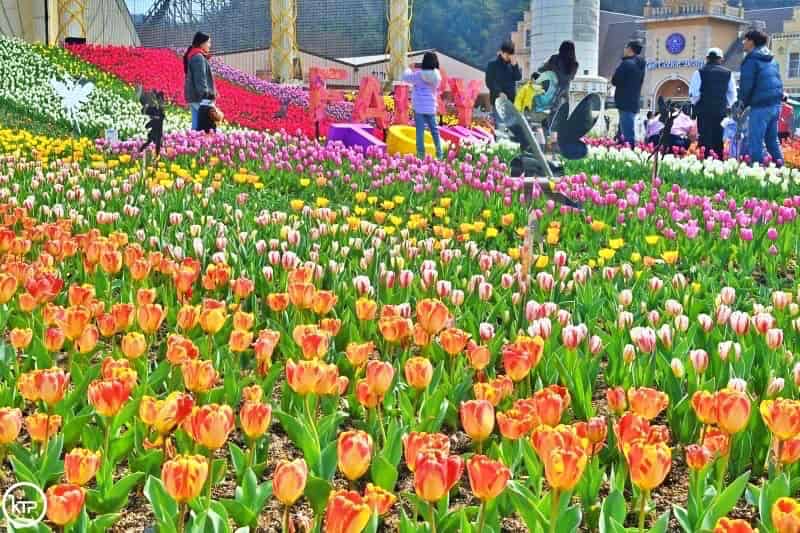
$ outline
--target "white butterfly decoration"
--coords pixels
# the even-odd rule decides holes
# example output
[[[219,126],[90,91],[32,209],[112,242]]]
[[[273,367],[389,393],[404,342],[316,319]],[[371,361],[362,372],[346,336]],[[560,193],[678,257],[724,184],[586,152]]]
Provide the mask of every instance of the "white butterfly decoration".
[[[62,100],[62,105],[68,118],[72,123],[78,133],[80,133],[80,128],[78,123],[77,114],[81,106],[88,101],[88,99],[95,87],[93,83],[85,79],[81,79],[77,81],[67,78],[63,82],[52,77],[50,84],[54,91]]]

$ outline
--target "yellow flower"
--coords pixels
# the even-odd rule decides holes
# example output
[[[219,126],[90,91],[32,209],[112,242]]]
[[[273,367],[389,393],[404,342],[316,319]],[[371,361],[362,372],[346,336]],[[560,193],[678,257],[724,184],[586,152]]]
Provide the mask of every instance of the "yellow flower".
[[[487,224],[483,221],[477,221],[473,223],[474,230],[479,232],[483,231]]]
[[[622,238],[618,238],[616,239],[610,239],[609,242],[609,247],[613,249],[613,250],[617,250],[621,248],[624,244],[624,239]]]
[[[509,248],[508,251],[508,255],[514,260],[518,260],[520,256],[520,252],[519,248]]]
[[[469,233],[474,230],[473,229],[473,225],[469,223],[460,223],[459,228],[460,232],[465,234]]]
[[[450,239],[452,238],[454,234],[454,230],[450,228],[442,228],[442,238],[446,239]]]
[[[519,227],[517,228],[516,228],[515,232],[520,238],[524,238],[524,237],[526,233],[526,228],[524,227]]]
[[[290,206],[293,210],[298,211],[302,210],[304,206],[304,204],[303,200],[298,199],[294,199],[290,201]]]
[[[405,201],[405,197],[399,195],[395,195],[392,200],[393,200],[395,204],[400,205],[402,205]]]
[[[594,268],[597,266],[597,262],[593,259],[589,259],[588,262],[588,266],[592,268]]]
[[[598,254],[601,258],[605,260],[609,260],[613,258],[616,252],[612,249],[607,248],[603,248],[599,250]]]
[[[672,250],[670,251],[664,251],[661,256],[666,263],[670,265],[674,265],[678,261],[679,257],[678,250]]]
[[[691,287],[692,291],[696,294],[700,292],[702,288],[701,284],[698,282],[693,282],[691,285]]]
[[[317,197],[316,199],[316,203],[317,207],[323,208],[328,206],[330,201],[326,198],[322,197]]]
[[[444,208],[440,207],[435,207],[433,210],[435,216],[439,218],[443,218],[446,214],[446,210]]]
[[[450,207],[452,202],[452,198],[450,198],[445,197],[440,199],[439,204],[442,207],[446,209]]]
[[[641,255],[637,252],[633,252],[631,255],[630,260],[634,263],[639,263],[641,260]]]
[[[591,226],[590,226],[593,231],[598,232],[605,230],[607,228],[607,224],[605,222],[598,220],[594,220],[591,224]]]
[[[393,201],[386,200],[382,202],[381,207],[385,210],[390,210],[394,209],[395,205]]]
[[[119,157],[119,161],[124,164],[126,164],[131,161],[131,156],[128,154],[121,154]]]
[[[351,216],[346,219],[349,226],[351,230],[356,230],[360,226],[360,222],[361,222],[360,218],[353,216]]]
[[[645,240],[648,245],[656,245],[660,240],[660,236],[658,235],[649,235],[645,237]]]
[[[305,188],[306,187],[310,186],[311,182],[312,181],[308,178],[301,178],[300,181],[300,185]]]
[[[391,235],[395,233],[396,229],[394,226],[384,226],[383,228],[385,232],[387,235]]]
[[[492,211],[487,209],[486,209],[482,211],[481,216],[486,220],[488,220],[492,215]]]
[[[490,227],[486,229],[486,237],[488,238],[492,238],[496,237],[499,233],[497,229],[493,227]]]
[[[355,193],[355,198],[356,202],[361,203],[363,203],[367,198],[367,193],[362,191]]]
[[[363,216],[367,213],[367,209],[362,207],[355,207],[354,210],[354,214],[358,216]]]
[[[374,205],[377,203],[378,199],[378,197],[376,196],[369,196],[367,199],[368,204],[370,205]]]
[[[549,256],[545,255],[540,255],[537,259],[535,264],[536,268],[541,269],[542,269],[546,268],[549,264]]]
[[[402,224],[403,220],[402,217],[396,216],[397,215],[393,215],[389,217],[390,223],[394,225],[394,226],[398,226]]]

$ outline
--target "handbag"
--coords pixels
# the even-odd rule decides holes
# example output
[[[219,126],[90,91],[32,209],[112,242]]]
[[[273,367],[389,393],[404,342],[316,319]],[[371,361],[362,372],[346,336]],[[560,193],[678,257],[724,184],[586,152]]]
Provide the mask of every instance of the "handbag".
[[[216,106],[212,105],[213,106],[209,106],[209,110],[208,112],[209,118],[215,125],[221,123],[224,118],[224,114]]]

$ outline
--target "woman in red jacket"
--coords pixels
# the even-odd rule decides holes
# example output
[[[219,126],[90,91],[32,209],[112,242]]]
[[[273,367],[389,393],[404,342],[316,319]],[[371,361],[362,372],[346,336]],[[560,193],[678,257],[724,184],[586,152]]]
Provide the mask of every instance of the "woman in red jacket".
[[[792,136],[793,126],[793,107],[788,102],[788,96],[784,94],[782,103],[778,126],[778,134],[781,141],[788,139]]]

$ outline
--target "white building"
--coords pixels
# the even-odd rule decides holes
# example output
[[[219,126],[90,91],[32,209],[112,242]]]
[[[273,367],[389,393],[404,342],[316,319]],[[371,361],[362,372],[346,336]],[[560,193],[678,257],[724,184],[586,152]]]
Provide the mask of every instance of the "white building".
[[[550,56],[558,52],[560,44],[566,40],[571,40],[575,43],[577,60],[579,64],[578,76],[597,77],[598,63],[600,0],[531,0],[531,64],[532,70],[538,69]]]

